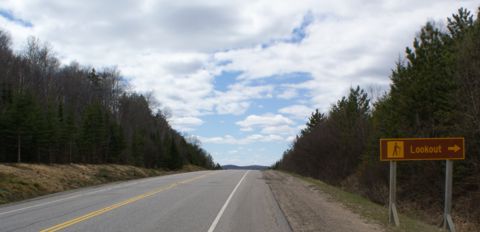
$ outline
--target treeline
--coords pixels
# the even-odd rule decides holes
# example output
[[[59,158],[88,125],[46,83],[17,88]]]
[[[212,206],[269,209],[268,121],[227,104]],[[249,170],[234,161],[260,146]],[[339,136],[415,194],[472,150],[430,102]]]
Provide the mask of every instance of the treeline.
[[[466,145],[466,160],[454,163],[454,200],[457,204],[454,208],[464,213],[464,217],[480,224],[480,210],[476,204],[480,197],[480,17],[474,19],[471,13],[465,9],[461,9],[449,19],[445,29],[428,22],[414,39],[412,47],[407,47],[404,59],[399,60],[392,71],[390,90],[374,103],[370,102],[371,97],[363,90],[357,87],[331,107],[327,115],[317,111],[313,113],[306,127],[274,167],[321,179],[335,185],[341,185],[359,192],[377,202],[384,203],[388,200],[388,162],[379,162],[379,138],[414,137],[445,137],[456,136],[465,137]],[[438,161],[399,162],[398,179],[398,195],[401,200],[413,202],[421,208],[434,209],[441,213],[444,184],[444,162]]]
[[[12,51],[10,36],[5,32],[0,30],[0,162],[59,163],[90,163],[95,164],[108,163],[129,164],[151,168],[181,169],[184,164],[192,164],[212,169],[220,166],[214,164],[212,157],[194,141],[189,141],[172,128],[161,111],[152,111],[153,97],[126,91],[127,85],[116,68],[106,68],[100,71],[74,63],[67,65],[61,65],[58,59],[47,45],[40,43],[36,38],[30,38],[24,50],[18,54]]]

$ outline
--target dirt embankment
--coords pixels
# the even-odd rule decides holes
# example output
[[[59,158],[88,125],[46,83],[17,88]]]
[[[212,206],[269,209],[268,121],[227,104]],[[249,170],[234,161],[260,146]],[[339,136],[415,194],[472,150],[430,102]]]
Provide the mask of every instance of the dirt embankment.
[[[326,194],[312,187],[308,184],[294,177],[281,172],[271,171],[265,171],[264,177],[271,188],[281,208],[288,220],[291,226],[293,231],[302,231],[315,232],[319,231],[340,232],[348,232],[353,231],[366,232],[385,231],[380,225],[366,222],[363,218],[347,209],[342,205],[334,201]]]
[[[21,200],[52,193],[88,186],[106,183],[116,181],[163,175],[173,173],[157,169],[148,169],[124,165],[116,165],[112,164],[104,165],[72,164],[56,164],[52,165],[32,164],[0,164],[0,204],[10,202]],[[187,166],[180,171],[191,171],[202,170],[201,168],[193,166]]]

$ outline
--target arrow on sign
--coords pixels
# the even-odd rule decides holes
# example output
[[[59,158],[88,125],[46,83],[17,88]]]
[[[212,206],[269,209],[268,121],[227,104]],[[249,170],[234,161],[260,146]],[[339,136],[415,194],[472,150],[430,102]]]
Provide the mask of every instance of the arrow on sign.
[[[451,151],[456,152],[460,150],[461,148],[457,145],[455,144],[454,146],[450,147],[448,147],[448,150]]]

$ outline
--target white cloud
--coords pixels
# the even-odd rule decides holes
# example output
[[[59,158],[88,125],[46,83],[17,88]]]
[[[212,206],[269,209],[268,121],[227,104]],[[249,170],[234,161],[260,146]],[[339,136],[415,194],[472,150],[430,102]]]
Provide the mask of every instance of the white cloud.
[[[230,1],[226,2],[210,0],[195,2],[186,0],[170,1],[165,0],[161,1],[140,0],[135,2],[122,0],[70,2],[50,0],[40,2],[33,0],[18,1],[12,0],[2,2],[3,7],[12,10],[15,15],[33,23],[35,27],[34,32],[42,37],[48,37],[55,41],[70,45],[76,44],[81,47],[88,47],[92,45],[105,44],[111,47],[121,47],[125,49],[148,50],[159,52],[184,50],[208,52],[243,47],[263,42],[265,38],[276,37],[281,37],[290,32],[293,26],[301,20],[302,15],[297,13],[307,11],[307,2],[294,4],[284,3],[276,3],[273,8],[270,1]]]
[[[199,139],[203,142],[201,143],[206,143],[223,144],[235,144],[237,143],[235,138],[234,138],[230,135],[226,135],[221,137],[220,136],[214,137],[203,137],[199,136]]]
[[[230,103],[226,103],[217,105],[216,109],[219,114],[229,114],[240,115],[244,113],[248,108],[250,105],[250,103],[248,102],[228,102]]]
[[[302,124],[302,125],[297,126],[297,128],[299,131],[303,130],[307,128],[306,124]]]
[[[278,98],[283,99],[289,100],[290,99],[294,98],[298,96],[298,94],[297,90],[292,88],[289,88],[285,90],[281,93],[277,95]]]
[[[215,137],[199,137],[199,139],[203,142],[201,143],[222,144],[239,145],[243,145],[255,143],[276,142],[286,141],[284,140],[286,139],[281,136],[277,135],[267,135],[257,134],[253,134],[248,136],[240,138],[236,138],[230,135],[221,136]]]
[[[227,91],[223,92],[219,91],[215,91],[214,95],[211,100],[215,103],[217,113],[222,114],[227,114],[240,115],[246,112],[250,105],[249,101],[255,99],[269,98],[273,90],[273,86],[269,85],[257,86],[252,86],[245,83],[238,83],[230,86]]]
[[[284,135],[288,135],[295,134],[297,131],[292,127],[288,125],[277,125],[273,126],[266,126],[261,129],[261,133],[266,134],[273,134],[277,135],[279,134]]]
[[[278,114],[265,114],[263,115],[251,115],[247,116],[244,120],[236,122],[236,124],[240,126],[241,131],[249,132],[257,130],[264,136],[271,136],[275,138],[282,136],[295,134],[297,132],[293,126],[295,124],[294,121],[282,115]]]
[[[247,116],[244,120],[236,122],[238,123],[235,123],[243,128],[261,127],[266,126],[287,125],[291,125],[295,123],[290,119],[283,116],[279,114],[265,114],[263,115],[251,115]]]
[[[286,142],[291,143],[295,141],[296,137],[297,136],[290,136],[286,138]]]
[[[278,113],[279,112],[288,115],[292,116],[298,119],[304,119],[308,118],[313,111],[313,109],[304,105],[293,105],[291,106],[286,107],[279,109]]]
[[[181,129],[183,131],[191,131],[195,130],[193,128],[197,126],[201,125],[205,122],[199,118],[193,117],[174,117],[169,120],[172,125],[177,128]]]
[[[246,138],[248,142],[249,141],[258,142],[258,141],[265,142],[276,141],[280,141],[284,139],[280,136],[276,135],[268,135],[254,134],[252,135],[251,135]]]

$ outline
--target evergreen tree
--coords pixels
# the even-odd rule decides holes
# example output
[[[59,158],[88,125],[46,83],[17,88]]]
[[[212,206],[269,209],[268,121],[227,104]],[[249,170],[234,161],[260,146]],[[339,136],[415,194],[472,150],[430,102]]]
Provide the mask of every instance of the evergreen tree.
[[[37,106],[31,95],[21,93],[15,96],[14,96],[12,104],[8,106],[2,118],[3,134],[7,140],[12,142],[9,144],[15,144],[16,150],[16,162],[21,162],[29,159],[22,159],[22,153],[25,157],[26,152],[32,154],[32,147],[33,137],[35,134],[35,127],[39,125],[39,114]]]
[[[67,157],[68,162],[73,162],[77,160],[72,156],[74,156],[73,151],[74,153],[74,147],[76,143],[77,137],[77,128],[75,124],[75,118],[72,110],[69,110],[67,114],[65,121],[64,128],[64,130],[63,130],[66,143],[65,144],[65,153]]]
[[[131,143],[131,158],[133,159],[131,162],[138,166],[142,166],[144,165],[145,143],[145,137],[140,132],[136,131],[135,130]]]
[[[175,142],[174,139],[171,139],[170,152],[170,157],[168,163],[168,168],[172,170],[177,170],[182,168],[183,166],[183,160],[179,152]]]
[[[326,118],[324,114],[320,113],[318,109],[316,109],[315,112],[313,112],[309,118],[309,120],[306,125],[306,129],[302,129],[301,134],[303,136],[309,133],[311,133],[311,131],[321,123],[325,121]]]
[[[106,128],[106,121],[103,114],[101,104],[95,103],[87,107],[84,114],[83,119],[81,135],[81,142],[84,154],[83,162],[88,162],[97,163],[102,162],[103,152],[106,152],[107,133]]]
[[[121,126],[113,122],[110,126],[110,134],[109,147],[109,151],[108,153],[109,155],[105,161],[111,163],[120,162],[120,157],[121,153],[125,148],[126,147],[125,140]]]

